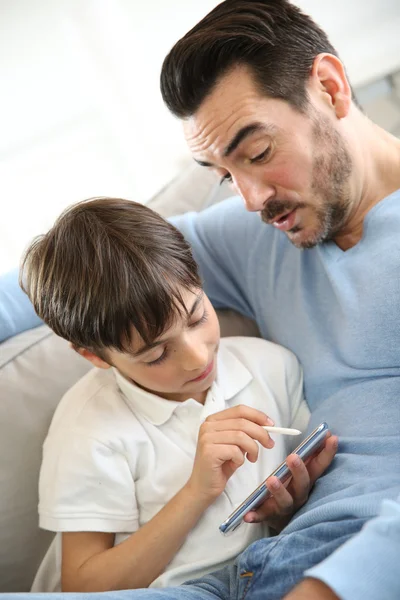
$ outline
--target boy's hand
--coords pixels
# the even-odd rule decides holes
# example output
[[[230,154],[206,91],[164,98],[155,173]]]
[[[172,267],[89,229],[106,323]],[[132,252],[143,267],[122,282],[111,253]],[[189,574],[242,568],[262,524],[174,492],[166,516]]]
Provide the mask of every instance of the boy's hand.
[[[318,454],[305,463],[295,455],[289,455],[286,461],[291,473],[291,478],[283,484],[275,477],[267,478],[267,486],[272,495],[255,511],[249,512],[244,518],[245,522],[254,523],[264,521],[276,531],[280,532],[289,521],[293,515],[308,499],[310,491],[315,482],[325,471],[330,465],[336,453],[338,445],[338,436],[333,436],[328,432],[325,444]]]
[[[187,485],[209,504],[224,491],[228,479],[244,462],[246,458],[253,463],[257,461],[259,449],[257,442],[266,448],[273,448],[274,442],[261,426],[274,424],[264,413],[244,405],[240,405],[209,416],[200,428],[195,459],[192,474]]]

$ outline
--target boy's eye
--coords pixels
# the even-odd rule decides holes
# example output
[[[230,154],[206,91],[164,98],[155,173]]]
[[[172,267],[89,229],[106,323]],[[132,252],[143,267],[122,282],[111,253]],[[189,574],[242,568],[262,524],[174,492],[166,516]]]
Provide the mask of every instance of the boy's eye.
[[[161,364],[167,357],[168,354],[167,347],[165,347],[161,355],[156,359],[149,362],[144,363],[149,366],[153,366]]]
[[[200,318],[193,322],[189,324],[189,327],[193,328],[199,326],[207,321],[208,317],[208,313],[205,309],[201,318]]]

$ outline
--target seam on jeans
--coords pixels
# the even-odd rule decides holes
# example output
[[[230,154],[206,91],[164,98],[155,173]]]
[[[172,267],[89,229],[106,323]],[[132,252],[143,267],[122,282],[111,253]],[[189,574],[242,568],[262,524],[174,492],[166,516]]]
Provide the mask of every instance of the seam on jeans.
[[[286,535],[282,533],[276,536],[275,543],[271,543],[268,551],[265,556],[261,567],[254,572],[250,571],[246,571],[243,575],[244,576],[251,573],[252,575],[250,576],[242,594],[239,600],[245,600],[245,597],[248,592],[250,587],[253,582],[254,584],[259,574],[265,572],[265,563],[268,558],[270,553],[271,553],[272,549],[276,547]]]
[[[253,577],[254,573],[252,572],[246,572],[242,574],[241,573],[240,577],[248,577],[248,580],[245,586],[242,594],[240,598],[240,600],[244,600]]]

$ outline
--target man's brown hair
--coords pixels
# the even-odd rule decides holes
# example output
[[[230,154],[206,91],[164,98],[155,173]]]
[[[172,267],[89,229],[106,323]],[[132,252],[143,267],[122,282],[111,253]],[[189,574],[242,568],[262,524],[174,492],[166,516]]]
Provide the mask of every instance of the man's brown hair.
[[[21,286],[30,298],[38,315],[59,335],[78,347],[86,348],[103,357],[105,348],[113,348],[124,351],[129,347],[133,326],[147,345],[153,342],[171,323],[175,315],[185,311],[180,289],[192,290],[201,286],[197,267],[188,244],[176,228],[146,206],[127,200],[112,198],[93,198],[74,205],[65,210],[48,233],[35,239],[24,255],[20,275]]]
[[[304,113],[308,103],[306,85],[315,58],[318,54],[326,52],[337,56],[337,52],[322,29],[298,8],[286,0],[227,0],[217,6],[182,38],[174,46],[164,61],[161,73],[161,91],[164,101],[171,112],[179,118],[186,118],[194,114],[222,77],[235,66],[244,65],[250,69],[260,93],[267,96],[285,100]]]

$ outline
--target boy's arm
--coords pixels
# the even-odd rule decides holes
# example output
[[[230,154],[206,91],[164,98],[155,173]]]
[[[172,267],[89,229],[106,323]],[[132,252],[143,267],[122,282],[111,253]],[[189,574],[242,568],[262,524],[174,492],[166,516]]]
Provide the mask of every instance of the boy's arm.
[[[199,497],[189,486],[185,486],[157,515],[122,543],[114,547],[114,534],[94,532],[70,532],[62,534],[62,590],[66,592],[83,592],[106,591],[147,587],[161,574],[177,552],[187,536],[209,505],[205,498]]]
[[[64,462],[57,457],[49,459],[56,466],[56,478],[51,480],[52,469],[48,469],[41,486],[54,486],[55,491],[46,493],[61,497],[61,501],[53,501],[62,517],[56,518],[43,517],[42,523],[53,523],[51,529],[63,532],[62,573],[62,590],[88,592],[147,587],[163,572],[203,513],[223,491],[229,478],[243,464],[245,457],[253,463],[257,460],[259,448],[257,441],[265,447],[272,447],[268,433],[260,426],[268,423],[267,415],[247,406],[236,406],[209,416],[200,428],[195,459],[192,473],[187,483],[153,519],[136,531],[125,541],[114,547],[114,534],[98,531],[123,531],[123,505],[132,524],[134,517],[130,503],[129,493],[133,485],[131,475],[123,455],[116,457],[114,452],[107,452],[104,447],[99,449],[100,460],[93,459],[94,451],[86,448],[80,451],[81,460],[67,458]],[[66,498],[73,502],[73,490],[78,490],[86,502],[85,506],[79,504],[79,497],[75,499],[75,510],[79,517],[69,521],[65,514]],[[111,529],[113,522],[112,517],[93,515],[93,507],[100,508],[103,515],[121,514],[115,518],[119,528]],[[92,532],[77,529],[82,514],[87,515],[81,523],[89,525]],[[43,504],[42,510],[45,514],[51,512],[51,501]],[[104,457],[109,455],[111,462],[104,468]],[[85,467],[85,462],[93,466]]]

